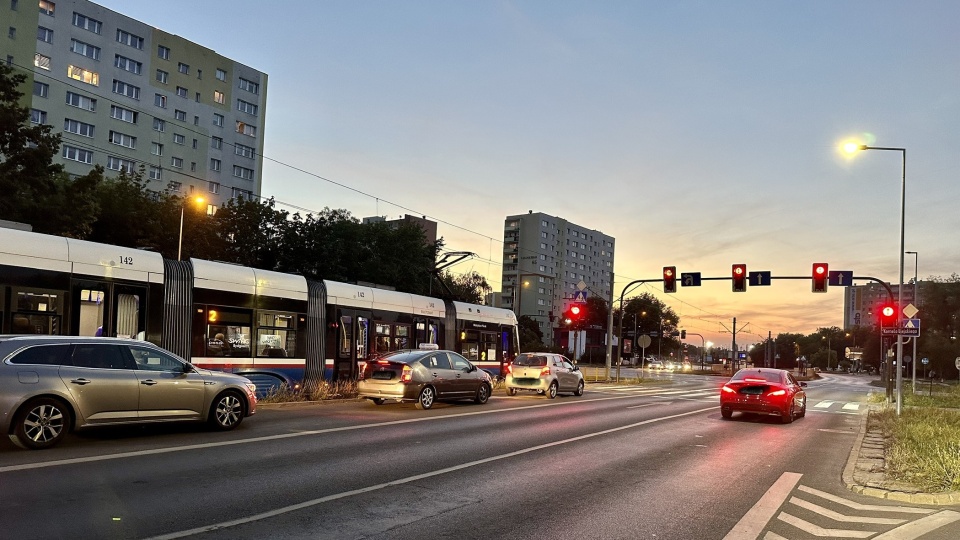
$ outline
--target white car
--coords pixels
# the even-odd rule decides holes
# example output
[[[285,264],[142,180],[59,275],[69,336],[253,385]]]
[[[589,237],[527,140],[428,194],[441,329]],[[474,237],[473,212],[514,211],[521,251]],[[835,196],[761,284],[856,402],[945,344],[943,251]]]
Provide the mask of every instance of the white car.
[[[652,371],[657,370],[662,370],[666,369],[664,365],[661,361],[657,360],[651,360],[646,365],[647,369]]]
[[[506,368],[506,377],[505,382],[508,394],[512,396],[520,390],[530,390],[545,395],[549,398],[555,398],[559,392],[571,392],[577,396],[583,395],[585,383],[581,371],[564,356],[552,353],[521,353]]]

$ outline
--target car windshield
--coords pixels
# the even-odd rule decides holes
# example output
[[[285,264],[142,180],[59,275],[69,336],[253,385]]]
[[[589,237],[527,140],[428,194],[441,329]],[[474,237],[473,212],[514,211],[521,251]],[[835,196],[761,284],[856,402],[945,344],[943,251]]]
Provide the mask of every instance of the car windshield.
[[[731,381],[758,382],[772,382],[777,383],[781,382],[781,377],[780,372],[766,371],[755,370],[757,371],[741,371],[734,375]]]
[[[522,366],[547,366],[547,356],[519,355],[514,362],[515,365]]]

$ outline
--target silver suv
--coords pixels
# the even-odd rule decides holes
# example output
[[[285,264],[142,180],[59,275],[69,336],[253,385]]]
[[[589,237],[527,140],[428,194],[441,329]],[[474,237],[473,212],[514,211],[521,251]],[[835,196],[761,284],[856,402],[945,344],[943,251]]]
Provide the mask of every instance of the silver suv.
[[[551,398],[555,398],[558,392],[571,392],[575,395],[580,396],[584,394],[584,378],[580,370],[565,357],[559,354],[549,353],[522,353],[517,356],[507,368],[505,384],[509,395],[515,395],[518,390],[533,390],[540,394],[544,394]]]
[[[129,339],[96,337],[33,336],[0,336],[0,433],[7,433],[15,444],[28,449],[44,449],[59,443],[70,430],[95,426],[176,421],[207,421],[215,430],[231,430],[256,411],[255,385],[245,378],[236,375],[199,369],[175,355],[147,342]]]

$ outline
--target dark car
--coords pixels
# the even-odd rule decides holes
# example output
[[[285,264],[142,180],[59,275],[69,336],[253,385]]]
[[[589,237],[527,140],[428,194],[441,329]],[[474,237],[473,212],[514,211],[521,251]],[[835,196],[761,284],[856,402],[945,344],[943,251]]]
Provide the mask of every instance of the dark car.
[[[148,342],[121,338],[46,336],[0,336],[0,430],[9,435],[15,444],[28,449],[48,448],[60,442],[70,430],[95,426],[180,421],[206,421],[216,430],[233,429],[256,411],[255,385],[242,376],[196,368],[184,360]]]
[[[488,402],[492,388],[492,379],[486,371],[479,369],[458,353],[448,350],[424,349],[396,351],[368,362],[362,372],[358,387],[358,395],[380,405],[389,400],[403,402],[415,402],[419,409],[430,409],[437,400],[471,399],[480,404]]]
[[[782,423],[791,423],[795,418],[806,416],[806,395],[803,389],[807,383],[798,382],[790,372],[784,370],[761,368],[740,369],[722,388],[720,394],[721,413],[723,418],[729,419],[735,411],[745,413],[778,416]]]

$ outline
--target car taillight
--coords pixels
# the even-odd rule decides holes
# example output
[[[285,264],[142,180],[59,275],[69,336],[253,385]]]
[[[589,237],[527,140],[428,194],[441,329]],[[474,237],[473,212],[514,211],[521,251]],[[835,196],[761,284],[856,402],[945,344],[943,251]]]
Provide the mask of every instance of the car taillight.
[[[541,377],[545,376],[549,376],[551,372],[551,368],[548,366],[546,366],[541,369],[540,375]]]
[[[412,368],[408,365],[404,365],[402,371],[400,379],[400,383],[408,383],[412,381]]]
[[[736,393],[736,391],[732,388],[726,385],[724,385],[721,390],[724,392],[732,393]]]
[[[782,396],[786,395],[786,391],[782,389],[781,390],[777,390],[769,393],[768,395],[771,396]]]
[[[512,373],[512,364],[506,364],[504,370],[506,375]]]

